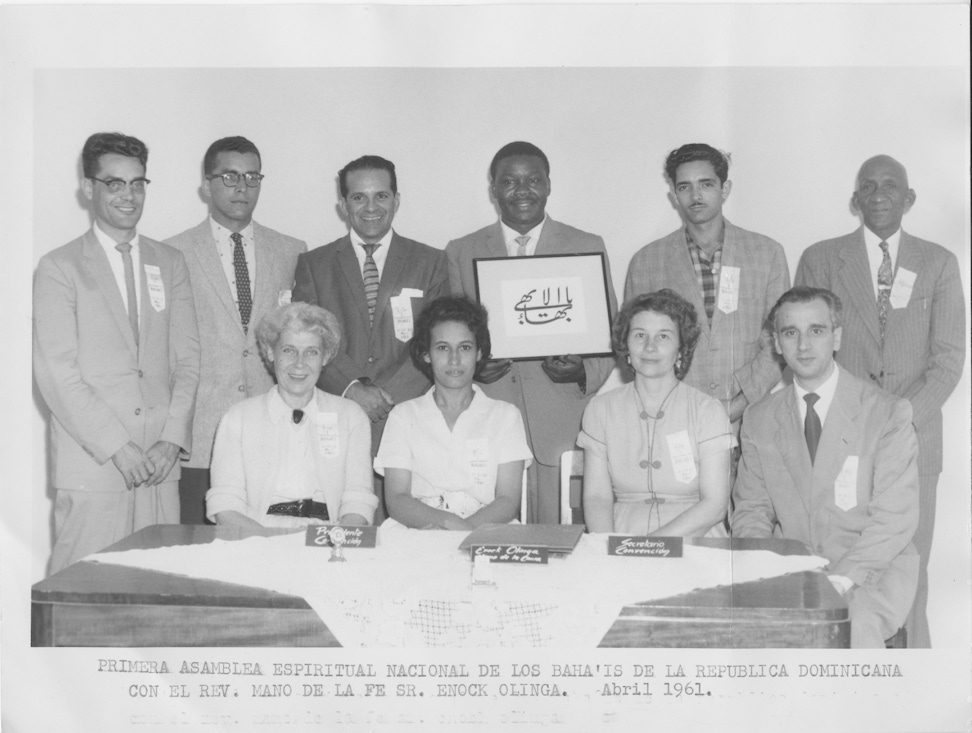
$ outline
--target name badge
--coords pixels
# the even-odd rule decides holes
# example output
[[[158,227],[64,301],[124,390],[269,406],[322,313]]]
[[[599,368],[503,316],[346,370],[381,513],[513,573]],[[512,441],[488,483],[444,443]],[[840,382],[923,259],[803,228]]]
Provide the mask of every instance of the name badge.
[[[165,293],[160,268],[154,265],[145,264],[144,266],[150,302],[153,308],[157,312],[161,312],[165,307]]]
[[[677,481],[681,483],[689,483],[696,478],[697,472],[695,460],[687,431],[683,431],[666,436],[670,456],[672,463],[673,473]]]
[[[338,456],[340,448],[339,437],[336,413],[319,413],[315,416],[318,444],[321,455],[325,457],[334,457]]]
[[[390,297],[389,301],[392,310],[395,336],[399,341],[406,342],[412,338],[414,330],[413,318],[410,298],[403,295]]]
[[[889,299],[889,302],[893,309],[898,309],[906,307],[910,300],[916,278],[916,273],[899,267],[895,275]]]
[[[740,278],[740,268],[736,266],[731,266],[723,265],[720,269],[720,274],[717,306],[719,310],[726,314],[730,314],[736,311],[738,307],[738,301]]]
[[[284,290],[280,290],[278,293],[277,302],[277,306],[284,306],[290,304],[292,301],[292,291],[288,289]]]
[[[608,539],[608,554],[616,556],[645,557],[678,558],[683,556],[683,537],[661,537],[621,536],[611,535]]]
[[[489,472],[488,466],[489,448],[489,444],[488,439],[474,439],[466,441],[470,479],[474,487],[481,488],[487,487],[488,476]]]
[[[857,490],[858,456],[848,456],[835,482],[835,505],[843,511],[849,511],[857,505]]]

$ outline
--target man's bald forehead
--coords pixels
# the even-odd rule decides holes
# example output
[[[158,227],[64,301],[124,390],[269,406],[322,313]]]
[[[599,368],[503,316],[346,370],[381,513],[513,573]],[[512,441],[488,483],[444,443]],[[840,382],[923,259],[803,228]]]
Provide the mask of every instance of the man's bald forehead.
[[[905,186],[907,186],[907,172],[904,166],[894,158],[888,155],[881,154],[872,157],[865,161],[859,170],[858,176],[858,180],[863,178],[866,169],[872,169],[881,166],[891,166],[899,173],[903,180]]]

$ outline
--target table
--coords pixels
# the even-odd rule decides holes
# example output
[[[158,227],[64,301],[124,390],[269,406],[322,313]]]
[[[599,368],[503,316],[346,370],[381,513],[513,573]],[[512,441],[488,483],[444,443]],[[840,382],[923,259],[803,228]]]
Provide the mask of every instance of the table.
[[[339,642],[304,599],[257,588],[119,566],[81,561],[32,586],[31,646],[176,647],[340,646]],[[806,571],[765,580],[703,590],[625,607],[599,645],[603,647],[776,648],[849,647],[850,627],[847,607],[823,572]],[[216,538],[232,540],[255,535],[279,534],[290,530],[261,530],[193,525],[158,525],[141,530],[111,547],[108,551],[208,543]],[[808,554],[799,542],[775,539],[697,539],[687,541],[702,546],[742,550],[761,549],[784,555]]]

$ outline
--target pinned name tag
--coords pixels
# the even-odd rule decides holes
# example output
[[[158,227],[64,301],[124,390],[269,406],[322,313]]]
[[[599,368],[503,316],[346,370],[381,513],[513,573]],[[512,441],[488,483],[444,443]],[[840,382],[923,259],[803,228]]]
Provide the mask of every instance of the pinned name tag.
[[[336,528],[342,528],[344,537],[343,547],[360,548],[375,548],[377,539],[377,527],[371,526],[317,525],[307,527],[305,541],[305,546],[332,547],[331,533]]]
[[[292,291],[288,289],[284,290],[280,290],[278,293],[277,302],[277,306],[284,306],[290,304],[292,301]]]
[[[738,301],[740,281],[740,268],[736,266],[721,265],[717,306],[719,310],[726,314],[730,314],[736,311],[738,307]]]
[[[857,505],[857,488],[858,456],[848,456],[835,482],[835,505],[844,511],[848,511]]]
[[[523,564],[524,565],[548,564],[548,549],[543,547],[516,545],[474,545],[470,547],[470,556],[474,561],[478,557],[487,557],[490,562]]]
[[[340,441],[336,413],[316,413],[315,420],[317,432],[318,446],[322,456],[331,458],[339,455],[340,447]]]
[[[691,443],[687,431],[683,430],[666,436],[670,457],[672,461],[672,467],[675,479],[681,483],[689,483],[697,477],[697,470],[694,456],[692,452]]]
[[[402,295],[390,297],[389,301],[392,311],[395,337],[400,341],[405,342],[409,341],[412,337],[414,332],[414,327],[411,303],[411,299],[408,295],[402,294]]]
[[[911,296],[916,278],[916,273],[903,268],[898,268],[893,281],[891,292],[889,296],[889,302],[892,308],[897,309],[906,307],[910,301]]]
[[[144,269],[146,276],[146,281],[151,305],[156,312],[161,312],[165,307],[165,293],[160,268],[154,265],[145,264]]]
[[[488,439],[472,439],[466,441],[466,446],[469,462],[470,479],[474,487],[485,487],[487,484],[489,471],[488,462],[489,448]]]
[[[608,554],[617,556],[636,557],[678,558],[683,556],[683,537],[657,537],[623,536],[611,535],[608,539]]]

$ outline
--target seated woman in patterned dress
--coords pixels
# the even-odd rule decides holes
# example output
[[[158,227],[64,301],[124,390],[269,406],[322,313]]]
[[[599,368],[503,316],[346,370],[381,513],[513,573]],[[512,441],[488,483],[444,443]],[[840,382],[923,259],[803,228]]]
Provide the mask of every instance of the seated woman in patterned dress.
[[[593,398],[586,409],[578,443],[584,450],[583,508],[588,531],[640,535],[673,536],[728,536],[722,523],[727,511],[730,493],[730,454],[734,441],[726,408],[717,400],[683,383],[700,333],[694,307],[670,289],[638,296],[625,303],[615,319],[612,336],[615,351],[634,372],[634,381]]]
[[[430,376],[435,386],[424,395],[395,406],[390,413],[374,463],[375,471],[385,476],[385,498],[390,518],[408,527],[470,530],[484,523],[507,523],[518,517],[523,472],[531,457],[520,412],[514,405],[489,398],[472,380],[491,352],[486,309],[464,297],[446,296],[428,303],[417,320],[410,347],[413,361]]]

